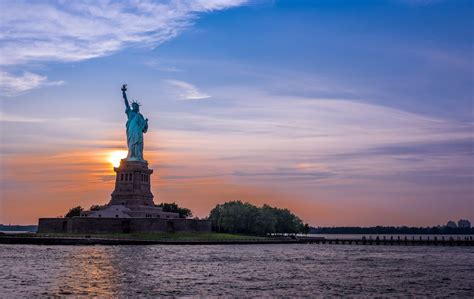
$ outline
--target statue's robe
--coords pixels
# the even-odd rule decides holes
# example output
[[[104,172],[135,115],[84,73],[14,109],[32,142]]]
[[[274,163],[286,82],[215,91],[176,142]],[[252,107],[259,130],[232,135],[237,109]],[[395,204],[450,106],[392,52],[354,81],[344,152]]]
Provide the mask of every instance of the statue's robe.
[[[126,125],[127,141],[128,149],[128,153],[127,160],[134,160],[143,161],[143,134],[148,130],[148,125],[142,114],[131,109],[127,108],[125,112],[128,118]]]

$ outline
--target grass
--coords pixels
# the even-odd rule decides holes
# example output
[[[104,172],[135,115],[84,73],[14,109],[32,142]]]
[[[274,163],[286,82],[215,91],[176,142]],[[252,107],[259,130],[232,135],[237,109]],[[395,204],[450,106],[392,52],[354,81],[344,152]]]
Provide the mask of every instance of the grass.
[[[22,234],[16,236],[29,237],[63,237],[86,238],[96,238],[119,239],[147,240],[180,241],[221,241],[244,240],[264,240],[268,238],[255,236],[234,234],[220,233],[177,232],[175,233],[133,233],[127,234],[123,233],[101,234],[68,234],[64,233],[44,234]]]

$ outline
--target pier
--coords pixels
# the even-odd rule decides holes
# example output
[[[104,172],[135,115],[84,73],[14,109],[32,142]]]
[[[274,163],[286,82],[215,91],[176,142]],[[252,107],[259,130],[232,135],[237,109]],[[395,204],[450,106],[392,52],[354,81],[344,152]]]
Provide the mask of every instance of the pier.
[[[446,237],[442,236],[431,236],[426,238],[404,235],[403,236],[379,237],[371,237],[361,236],[361,238],[336,238],[312,237],[298,236],[297,240],[304,243],[329,244],[354,245],[390,245],[417,246],[474,246],[474,241],[473,236]]]

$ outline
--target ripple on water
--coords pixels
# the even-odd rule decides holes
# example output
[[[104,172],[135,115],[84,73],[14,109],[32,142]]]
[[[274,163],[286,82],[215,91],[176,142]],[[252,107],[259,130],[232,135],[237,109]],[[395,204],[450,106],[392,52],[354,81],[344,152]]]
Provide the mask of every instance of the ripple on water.
[[[349,295],[372,296],[382,295],[399,296],[445,296],[472,297],[474,286],[474,250],[470,248],[440,247],[368,246],[344,245],[275,245],[217,246],[56,246],[0,245],[0,292],[2,297],[63,296],[100,296],[111,297],[212,295],[217,296],[312,296],[316,295],[339,296]]]

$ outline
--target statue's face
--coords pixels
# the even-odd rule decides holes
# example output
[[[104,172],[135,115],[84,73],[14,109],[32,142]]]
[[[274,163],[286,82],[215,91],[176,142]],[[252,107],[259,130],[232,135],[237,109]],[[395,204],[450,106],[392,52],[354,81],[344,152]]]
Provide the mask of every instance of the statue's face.
[[[132,103],[132,108],[133,110],[138,112],[139,110],[139,105],[136,103]]]

